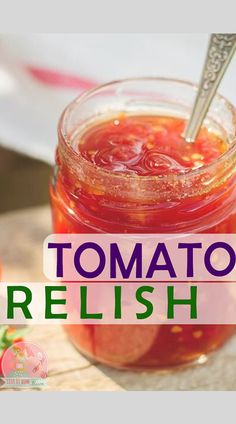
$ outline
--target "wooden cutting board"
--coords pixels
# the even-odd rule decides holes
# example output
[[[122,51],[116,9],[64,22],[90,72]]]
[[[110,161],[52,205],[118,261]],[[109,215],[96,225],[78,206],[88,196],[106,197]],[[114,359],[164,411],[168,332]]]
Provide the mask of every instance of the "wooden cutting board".
[[[55,325],[31,326],[31,331],[26,339],[32,341],[41,346],[47,354],[49,363],[49,374],[46,387],[36,390],[57,391],[111,391],[134,390],[236,390],[236,337],[232,338],[222,350],[212,355],[206,364],[192,367],[169,373],[139,373],[124,371],[118,371],[98,364],[92,363],[80,354],[76,350],[70,343],[61,327]],[[51,232],[50,207],[44,206],[5,214],[0,216],[0,258],[3,268],[3,281],[45,281],[42,271],[42,243],[44,239]]]

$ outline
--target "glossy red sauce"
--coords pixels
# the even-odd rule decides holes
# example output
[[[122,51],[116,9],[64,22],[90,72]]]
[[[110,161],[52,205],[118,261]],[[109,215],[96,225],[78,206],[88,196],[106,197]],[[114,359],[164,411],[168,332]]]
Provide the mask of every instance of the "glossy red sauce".
[[[96,165],[102,168],[115,172],[127,174],[147,176],[174,174],[183,174],[207,164],[211,163],[227,150],[227,144],[220,138],[203,128],[200,133],[197,139],[194,143],[187,143],[181,135],[184,129],[185,120],[171,117],[141,116],[129,116],[121,115],[114,119],[100,124],[91,128],[83,137],[79,145],[79,149],[84,158]]]

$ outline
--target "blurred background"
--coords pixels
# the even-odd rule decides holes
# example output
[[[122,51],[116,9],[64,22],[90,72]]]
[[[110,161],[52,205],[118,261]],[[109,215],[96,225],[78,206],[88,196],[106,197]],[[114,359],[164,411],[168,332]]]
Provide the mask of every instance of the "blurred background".
[[[47,190],[50,168],[54,160],[54,153],[57,140],[56,129],[59,116],[68,102],[85,90],[98,84],[121,78],[143,76],[164,76],[185,79],[198,83],[207,46],[209,34],[34,34],[30,35],[0,35],[0,191],[1,197],[0,212],[42,204],[48,201]],[[236,104],[236,59],[235,57],[220,88],[221,93]]]

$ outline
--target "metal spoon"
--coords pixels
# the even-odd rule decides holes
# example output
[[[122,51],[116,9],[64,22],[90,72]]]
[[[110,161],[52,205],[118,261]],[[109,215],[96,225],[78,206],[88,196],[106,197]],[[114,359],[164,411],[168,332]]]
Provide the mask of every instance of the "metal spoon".
[[[211,34],[210,40],[204,66],[201,79],[195,101],[191,115],[182,137],[188,142],[193,142],[197,136],[203,121],[207,113],[213,98],[231,60],[236,49],[236,34]]]

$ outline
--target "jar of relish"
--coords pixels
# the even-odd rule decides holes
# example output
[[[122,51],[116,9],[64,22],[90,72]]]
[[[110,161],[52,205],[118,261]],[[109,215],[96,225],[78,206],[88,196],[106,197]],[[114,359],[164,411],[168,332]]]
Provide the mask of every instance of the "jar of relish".
[[[188,143],[181,137],[194,99],[196,88],[190,83],[168,79],[144,78],[114,82],[101,86],[82,95],[67,107],[61,117],[58,128],[59,145],[57,149],[55,170],[50,187],[50,191],[54,233],[236,233],[236,145],[235,141],[236,115],[235,108],[221,96],[216,96],[201,130],[194,143]],[[65,329],[75,346],[87,356],[114,367],[130,369],[162,369],[201,361],[226,342],[236,329],[231,325],[86,325],[66,325]]]

